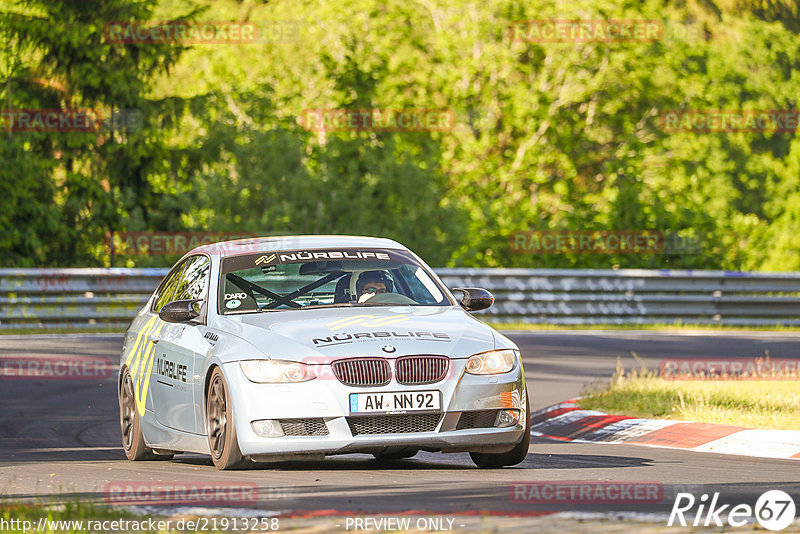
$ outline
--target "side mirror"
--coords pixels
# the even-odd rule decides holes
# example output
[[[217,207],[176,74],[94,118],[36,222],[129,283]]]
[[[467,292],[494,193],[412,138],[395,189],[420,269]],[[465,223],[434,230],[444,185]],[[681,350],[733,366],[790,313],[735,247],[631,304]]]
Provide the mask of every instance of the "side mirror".
[[[171,323],[181,323],[188,322],[200,316],[200,307],[203,301],[199,299],[192,299],[190,300],[179,300],[170,302],[162,307],[158,314],[163,321]]]
[[[477,311],[487,309],[493,305],[495,299],[491,293],[487,290],[479,288],[453,288],[452,291],[455,295],[460,305],[467,311]]]

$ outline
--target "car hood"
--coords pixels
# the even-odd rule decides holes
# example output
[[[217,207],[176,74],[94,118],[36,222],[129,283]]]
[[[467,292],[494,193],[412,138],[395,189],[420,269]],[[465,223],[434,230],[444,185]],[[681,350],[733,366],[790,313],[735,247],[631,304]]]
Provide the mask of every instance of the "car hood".
[[[410,354],[441,354],[456,358],[467,358],[474,353],[495,349],[495,338],[491,328],[458,307],[427,307],[393,306],[389,307],[366,307],[284,311],[221,317],[211,327],[223,336],[235,336],[264,354],[249,354],[234,343],[225,343],[227,355],[217,353],[220,359],[230,361],[267,356],[271,358],[323,363],[348,357],[371,356],[395,357]]]

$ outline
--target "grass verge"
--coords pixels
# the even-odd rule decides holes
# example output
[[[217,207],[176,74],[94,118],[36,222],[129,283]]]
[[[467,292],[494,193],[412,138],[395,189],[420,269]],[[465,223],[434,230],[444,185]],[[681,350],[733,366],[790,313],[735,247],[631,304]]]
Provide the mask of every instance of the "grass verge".
[[[0,532],[11,534],[103,534],[120,533],[143,534],[184,534],[188,532],[206,532],[210,534],[230,533],[237,529],[243,532],[252,530],[244,525],[245,519],[237,518],[227,518],[213,514],[206,516],[199,516],[193,512],[186,514],[178,512],[174,514],[137,511],[109,506],[89,501],[73,501],[61,504],[21,503],[4,502],[0,499]],[[272,520],[256,519],[251,517],[247,524],[254,526],[253,532],[272,530],[278,530]],[[265,525],[271,525],[272,529],[267,529]]]
[[[133,514],[120,510],[81,501],[70,502],[65,504],[48,505],[36,504],[13,504],[0,501],[0,531],[4,533],[25,534],[35,533],[40,534],[85,534],[89,532],[116,532],[124,529],[102,528],[104,521],[106,527],[110,527],[110,521],[130,520],[135,521],[139,518]],[[145,533],[154,533],[158,531],[145,528],[138,532]],[[92,528],[91,522],[99,522],[100,529]]]
[[[686,323],[640,324],[596,324],[574,325],[541,324],[517,323],[499,323],[487,321],[489,325],[498,330],[543,331],[597,330],[623,330],[637,331],[641,330],[671,332],[700,331],[726,331],[730,332],[737,331],[767,331],[790,332],[800,332],[800,326],[768,325],[761,326],[717,325],[692,324]]]
[[[0,338],[4,335],[17,335],[62,334],[86,334],[113,333],[123,335],[126,329],[122,328],[90,328],[38,328],[14,329],[4,330],[0,331]]]
[[[767,429],[800,430],[800,383],[797,379],[773,380],[748,380],[744,379],[726,380],[677,380],[660,378],[657,373],[644,367],[628,372],[618,362],[617,371],[608,383],[592,385],[585,389],[578,405],[584,409],[596,410],[615,415],[733,425],[752,428]]]

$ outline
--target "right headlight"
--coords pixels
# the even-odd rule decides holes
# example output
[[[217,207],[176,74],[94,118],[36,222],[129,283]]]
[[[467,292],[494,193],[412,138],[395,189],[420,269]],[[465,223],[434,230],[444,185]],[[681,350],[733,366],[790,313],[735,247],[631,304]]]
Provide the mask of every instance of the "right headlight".
[[[518,351],[511,349],[503,349],[503,350],[489,351],[471,356],[468,360],[465,369],[467,373],[477,375],[484,375],[501,374],[511,371],[515,366],[518,356]]]
[[[239,362],[241,369],[244,374],[250,381],[258,383],[293,383],[309,381],[317,377],[311,368],[302,362],[298,362],[278,360],[245,360]]]

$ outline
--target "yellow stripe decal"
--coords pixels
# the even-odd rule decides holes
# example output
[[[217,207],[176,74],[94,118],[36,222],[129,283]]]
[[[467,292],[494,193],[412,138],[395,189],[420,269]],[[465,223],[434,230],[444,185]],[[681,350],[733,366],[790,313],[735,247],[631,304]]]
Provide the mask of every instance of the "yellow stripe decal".
[[[149,320],[145,324],[142,328],[137,336],[135,343],[128,355],[125,364],[129,366],[134,356],[137,352],[142,338],[145,332],[152,324],[156,320],[156,315]]]
[[[142,362],[147,361],[147,365],[143,362],[141,366],[140,381],[142,384],[138,395],[135,391],[136,399],[136,403],[140,416],[144,416],[146,405],[147,396],[154,357],[156,352],[155,348],[156,344],[151,342],[149,347],[142,359]],[[166,323],[161,323],[154,333],[158,335],[165,324]]]
[[[356,315],[352,317],[340,319],[326,324],[331,330],[335,330],[335,329],[340,327],[347,323],[354,322],[352,321],[358,322],[360,318],[373,318],[377,316],[373,315],[365,315]]]
[[[366,327],[375,327],[409,320],[410,318],[404,315],[376,319],[377,316],[373,315],[357,315],[352,317],[338,320],[327,324],[331,331],[337,330],[349,326],[356,325]]]
[[[391,317],[389,318],[385,318],[370,322],[366,322],[362,323],[363,326],[372,327],[382,326],[395,323],[409,320],[409,317]]]
[[[144,339],[135,356],[131,368],[131,376],[135,384],[143,354],[147,349],[149,342],[149,336],[156,322],[148,323],[146,329],[143,329]]]
[[[366,324],[366,319],[353,318],[348,321],[339,324],[335,327],[330,327],[331,331],[338,330],[348,326],[357,325],[362,325]],[[372,317],[371,315],[367,317]]]

